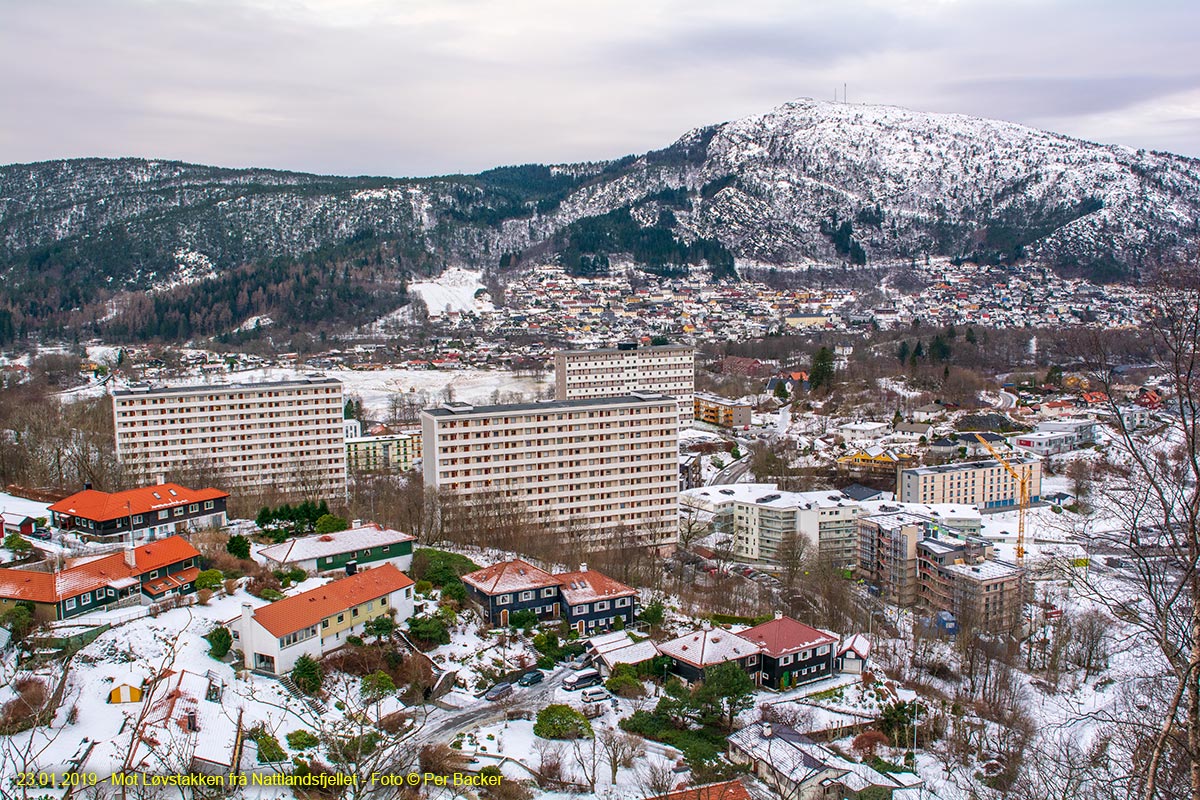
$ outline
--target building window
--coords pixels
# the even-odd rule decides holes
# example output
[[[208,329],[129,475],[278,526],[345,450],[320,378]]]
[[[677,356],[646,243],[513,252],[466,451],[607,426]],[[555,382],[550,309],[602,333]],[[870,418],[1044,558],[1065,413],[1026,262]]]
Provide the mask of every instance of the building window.
[[[750,655],[747,660],[747,664],[751,666],[758,664],[758,655]]]
[[[158,511],[158,520],[165,520],[169,518],[169,511],[165,509]]]
[[[615,607],[627,607],[630,603],[630,598],[626,597],[624,598],[618,598],[615,602]]]
[[[794,656],[789,654],[782,657],[779,662],[781,666],[785,666],[790,664],[794,661]]]
[[[360,608],[356,607],[351,610],[351,613],[352,617],[358,617],[359,615],[359,609]]]
[[[587,613],[588,609],[588,605],[581,605],[579,606],[572,607],[572,615],[582,615]]]
[[[512,594],[505,594],[497,597],[496,602],[497,605],[506,605],[512,602]]]
[[[179,506],[174,509],[174,516],[179,517],[184,515],[185,511],[184,506]]]
[[[600,601],[595,603],[594,610],[598,612],[606,611],[609,607],[609,603],[606,601]]]
[[[337,621],[339,624],[344,622],[345,615],[343,613],[338,615]]]
[[[520,593],[520,601],[526,601],[534,599],[535,595],[535,591],[524,591]]]
[[[136,525],[140,525],[143,521],[143,515],[135,515],[133,518],[133,523]]]
[[[322,628],[326,630],[329,626],[329,619],[325,618],[327,619],[322,620]]]
[[[81,604],[85,605],[91,603],[91,593],[87,592],[82,595],[80,600]]]
[[[213,510],[215,506],[214,501],[205,501],[204,506],[204,510]]]
[[[67,598],[65,606],[67,610],[73,610],[76,606],[76,598]]]
[[[553,597],[555,592],[554,588],[546,588],[542,590],[542,598],[548,598]]]
[[[188,508],[188,513],[198,513],[199,509],[199,504],[191,504]]]
[[[816,653],[819,656],[828,654],[830,649],[829,645],[825,645],[817,648]]]

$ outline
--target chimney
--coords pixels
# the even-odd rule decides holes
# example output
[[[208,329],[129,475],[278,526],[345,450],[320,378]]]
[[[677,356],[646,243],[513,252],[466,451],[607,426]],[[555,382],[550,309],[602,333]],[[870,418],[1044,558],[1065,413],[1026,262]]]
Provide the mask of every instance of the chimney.
[[[155,479],[157,485],[161,485],[166,483],[166,476],[162,473],[157,474]]]
[[[197,715],[195,711],[189,711],[187,714],[187,730],[190,732],[194,732],[198,731]]]
[[[358,571],[357,567],[358,567],[356,560],[351,560],[346,563],[345,568],[345,572],[347,576],[351,576],[356,575]]]
[[[773,728],[771,722],[762,722],[760,733],[762,738],[767,739],[771,738],[773,734]]]
[[[85,482],[83,485],[83,489],[84,491],[88,491],[92,490],[93,486],[94,485],[90,482]]]
[[[131,543],[130,545],[125,547],[124,552],[124,560],[126,565],[131,568],[136,568],[137,565],[136,560],[135,551]]]
[[[579,566],[579,571],[585,573],[588,571],[588,566],[586,562],[581,562]]]
[[[774,619],[779,620],[777,619],[782,619],[783,615],[781,611],[775,609],[774,614]]]
[[[253,615],[253,606],[249,603],[242,603],[242,617],[245,618]]]
[[[361,519],[354,519],[351,524],[351,528],[361,528],[363,523]]]

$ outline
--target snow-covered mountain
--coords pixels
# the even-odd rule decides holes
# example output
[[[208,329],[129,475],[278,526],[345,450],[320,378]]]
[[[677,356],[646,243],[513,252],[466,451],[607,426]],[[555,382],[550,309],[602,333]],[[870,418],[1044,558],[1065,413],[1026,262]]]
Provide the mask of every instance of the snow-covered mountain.
[[[1200,161],[1183,157],[1095,144],[1009,123],[888,107],[805,101],[789,103],[763,114],[691,131],[663,150],[602,163],[502,168],[471,176],[413,179],[327,177],[266,170],[234,170],[160,161],[87,159],[0,167],[0,275],[26,319],[52,318],[129,289],[173,291],[281,257],[293,258],[361,242],[388,242],[388,257],[400,273],[430,272],[447,263],[481,269],[557,253],[582,268],[596,268],[608,254],[625,254],[653,266],[729,257],[778,265],[918,259],[929,253],[997,264],[1028,257],[1059,269],[1102,279],[1126,279],[1155,264],[1192,256],[1200,233]]]

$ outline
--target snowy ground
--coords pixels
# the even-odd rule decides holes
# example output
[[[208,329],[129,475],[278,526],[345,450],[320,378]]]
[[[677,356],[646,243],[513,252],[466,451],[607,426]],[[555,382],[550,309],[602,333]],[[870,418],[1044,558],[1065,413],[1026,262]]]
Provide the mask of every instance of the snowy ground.
[[[345,395],[356,395],[362,399],[370,415],[382,418],[386,414],[389,398],[397,393],[422,395],[424,404],[431,407],[449,398],[479,404],[526,401],[544,397],[553,388],[551,378],[517,376],[505,370],[439,370],[411,369],[356,370],[335,368],[323,370],[321,374],[342,381]],[[219,383],[258,383],[299,379],[311,374],[313,370],[275,367],[221,373]],[[94,382],[60,395],[63,399],[83,399],[102,395],[108,391],[108,385],[102,382]],[[191,376],[182,378],[165,379],[162,383],[169,386],[187,385],[213,381],[210,377]]]
[[[460,312],[469,311],[476,312],[491,311],[495,309],[489,301],[476,299],[476,293],[484,287],[482,281],[482,272],[453,267],[446,270],[435,280],[413,282],[409,286],[409,291],[421,297],[424,301],[431,317],[443,316],[448,312]]]

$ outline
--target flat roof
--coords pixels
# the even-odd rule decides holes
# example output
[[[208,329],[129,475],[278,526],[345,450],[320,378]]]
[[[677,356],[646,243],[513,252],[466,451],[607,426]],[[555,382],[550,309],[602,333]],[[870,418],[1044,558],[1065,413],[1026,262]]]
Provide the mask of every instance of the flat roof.
[[[297,387],[335,384],[341,386],[342,382],[335,378],[321,376],[279,381],[252,383],[213,383],[171,387],[165,386],[152,386],[148,384],[131,384],[125,389],[114,389],[112,393],[113,397],[143,396],[171,394],[183,394],[200,392],[247,390],[260,390],[281,387]]]
[[[635,348],[621,348],[617,347],[607,348],[562,350],[556,351],[555,356],[562,355],[568,356],[625,353],[632,353],[675,350],[686,350],[694,353],[694,347],[687,345],[661,345],[639,346]]]
[[[479,406],[463,403],[446,404],[442,406],[425,409],[421,413],[439,417],[454,417],[503,413],[516,413],[539,410],[554,411],[569,409],[592,408],[623,405],[658,405],[667,403],[678,404],[675,399],[666,395],[654,393],[637,393],[639,394],[611,397],[510,404],[484,405]]]
[[[904,469],[903,472],[920,475],[953,473],[963,471],[971,471],[976,469],[998,467],[1003,469],[1003,465],[997,459],[987,459],[985,460],[919,467],[915,468]],[[1035,458],[1014,456],[1006,457],[1010,463],[1021,464],[1035,464],[1041,461]]]
[[[737,502],[761,505],[776,508],[802,508],[812,506],[823,507],[858,506],[858,503],[848,496],[837,490],[794,492],[778,489],[776,484],[750,483],[707,486],[684,490],[681,494],[681,498],[694,498],[717,503]]]
[[[975,565],[957,564],[946,565],[942,568],[950,572],[972,578],[983,580],[995,579],[1015,576],[1021,574],[1023,570],[1017,566],[994,560],[990,560]]]

